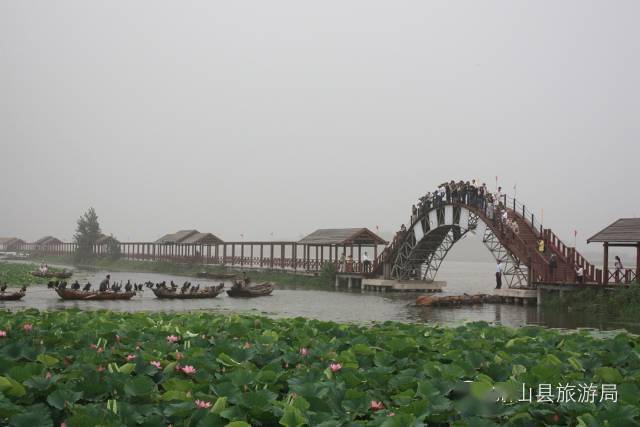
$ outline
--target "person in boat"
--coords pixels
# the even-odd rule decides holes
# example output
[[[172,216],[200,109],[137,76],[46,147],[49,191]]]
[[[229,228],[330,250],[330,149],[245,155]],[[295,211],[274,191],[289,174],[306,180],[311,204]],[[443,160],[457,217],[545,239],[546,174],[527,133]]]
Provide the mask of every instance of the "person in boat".
[[[85,286],[83,287],[83,291],[88,292],[90,291],[91,287],[92,286],[90,282],[87,282]]]
[[[0,285],[0,292],[4,293],[5,292],[7,288],[7,284],[5,283],[4,285],[3,283],[1,287]]]
[[[26,293],[27,286],[25,285],[23,285],[20,290],[21,293]]]
[[[177,290],[178,286],[175,284],[173,280],[171,280],[170,285],[173,290]]]
[[[250,283],[250,279],[246,273],[246,272],[241,273],[243,274],[243,275],[242,279],[245,285],[248,285]]]
[[[71,285],[71,289],[75,291],[80,290],[80,286],[81,287],[78,281],[77,280]]]
[[[107,292],[109,289],[110,276],[108,273],[105,278],[100,284],[99,287],[99,292]]]

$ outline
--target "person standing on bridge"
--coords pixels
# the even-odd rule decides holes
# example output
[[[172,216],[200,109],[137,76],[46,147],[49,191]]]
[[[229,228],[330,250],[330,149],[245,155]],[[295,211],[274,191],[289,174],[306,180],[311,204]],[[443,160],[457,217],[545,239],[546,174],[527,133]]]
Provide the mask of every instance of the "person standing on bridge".
[[[363,257],[363,272],[369,272],[371,264],[371,262],[369,259],[367,252],[365,250]]]
[[[617,283],[620,279],[620,275],[624,276],[624,268],[620,257],[619,256],[615,256],[614,266],[615,270],[615,279]]]
[[[502,264],[500,260],[497,261],[496,271],[495,276],[496,274],[496,288],[494,289],[501,289],[503,268]]]
[[[576,270],[576,275],[577,283],[582,284],[584,283],[584,270],[582,266],[580,265],[579,264]]]
[[[551,255],[549,260],[550,280],[552,282],[553,282],[555,278],[555,271],[557,267],[557,257],[555,253]]]

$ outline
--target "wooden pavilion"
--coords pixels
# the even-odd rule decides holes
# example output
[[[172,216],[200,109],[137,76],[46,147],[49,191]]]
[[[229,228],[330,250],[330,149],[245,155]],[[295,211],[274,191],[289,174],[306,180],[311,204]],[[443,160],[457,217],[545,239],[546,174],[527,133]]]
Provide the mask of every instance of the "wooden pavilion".
[[[603,267],[602,284],[615,283],[631,283],[640,280],[640,218],[621,218],[599,232],[587,240],[587,243],[594,243],[599,242],[603,243],[604,250]],[[616,269],[611,272],[609,270],[609,247],[619,247],[636,248],[636,266],[635,270],[630,268]]]
[[[378,257],[378,246],[388,244],[385,240],[367,228],[341,228],[337,229],[319,229],[305,237],[298,242],[306,247],[307,253],[310,248],[315,248],[315,254],[320,253],[319,258],[324,260],[324,249],[328,248],[329,259],[337,263],[341,253],[352,256],[354,264],[354,270],[359,271],[362,262],[363,248],[371,248],[373,251],[373,257],[368,258],[372,262]],[[354,248],[357,248],[357,258],[354,257]],[[349,253],[346,252],[348,247]]]
[[[0,237],[0,250],[7,251],[17,251],[25,244],[24,240],[14,237]]]

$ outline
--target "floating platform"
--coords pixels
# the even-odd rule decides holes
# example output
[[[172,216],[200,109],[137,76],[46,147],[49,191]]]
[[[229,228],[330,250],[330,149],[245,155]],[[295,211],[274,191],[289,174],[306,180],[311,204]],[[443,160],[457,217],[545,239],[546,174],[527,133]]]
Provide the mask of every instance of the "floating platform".
[[[445,281],[404,280],[389,280],[377,278],[368,278],[361,274],[357,273],[337,273],[336,278],[335,287],[338,288],[345,285],[349,289],[361,289],[362,291],[387,292],[421,292],[425,293],[440,292],[446,285]]]
[[[534,305],[538,303],[539,294],[538,290],[534,289],[513,289],[507,288],[505,289],[495,289],[492,293],[494,296],[499,298],[502,303],[526,305]]]

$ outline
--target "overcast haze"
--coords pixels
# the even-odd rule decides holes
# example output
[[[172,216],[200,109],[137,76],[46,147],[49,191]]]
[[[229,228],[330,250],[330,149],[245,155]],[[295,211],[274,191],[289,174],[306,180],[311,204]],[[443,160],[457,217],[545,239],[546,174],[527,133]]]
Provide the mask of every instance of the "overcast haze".
[[[576,228],[580,247],[586,238],[619,217],[640,216],[638,172],[640,125],[640,1],[470,2],[334,1],[172,2],[4,1],[0,5],[0,156],[2,160],[0,236],[17,236],[31,241],[48,234],[70,241],[78,216],[90,206],[95,206],[104,231],[124,240],[154,240],[168,232],[189,228],[215,233],[224,239],[296,239],[318,228],[366,226],[388,235],[406,221],[415,199],[444,180],[478,178],[494,188],[496,175],[507,192],[517,183],[517,196],[537,212],[544,208],[544,223],[570,244]]]

